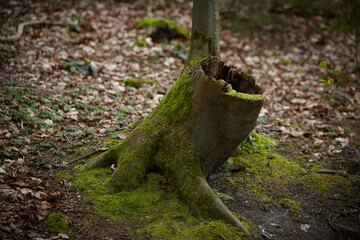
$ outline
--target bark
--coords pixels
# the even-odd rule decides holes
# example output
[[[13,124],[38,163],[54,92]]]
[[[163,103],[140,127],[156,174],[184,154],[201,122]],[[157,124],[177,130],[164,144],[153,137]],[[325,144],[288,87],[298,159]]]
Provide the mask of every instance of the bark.
[[[155,109],[127,138],[116,147],[103,154],[100,158],[90,164],[87,168],[116,165],[116,169],[112,176],[112,181],[115,187],[122,189],[127,188],[134,188],[142,183],[147,172],[154,170],[159,170],[170,177],[180,197],[192,207],[198,215],[218,217],[239,228],[245,233],[247,232],[240,222],[230,211],[210,188],[206,181],[206,177],[225,162],[238,145],[244,140],[253,128],[265,98],[261,94],[261,89],[251,77],[233,67],[226,66],[217,57],[210,57],[194,66],[185,67],[182,74],[160,104]]]
[[[192,29],[191,48],[187,62],[189,63],[190,61],[199,57],[216,56],[220,58],[219,35],[219,0],[193,0]]]

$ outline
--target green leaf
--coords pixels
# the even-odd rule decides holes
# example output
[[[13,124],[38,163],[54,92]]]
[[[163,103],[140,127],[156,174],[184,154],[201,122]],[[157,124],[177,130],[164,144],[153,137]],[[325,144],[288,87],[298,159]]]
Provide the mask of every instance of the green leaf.
[[[334,71],[334,75],[337,76],[340,74],[340,69],[336,68]]]
[[[326,69],[327,67],[327,63],[324,61],[322,61],[319,66],[320,66],[321,69]]]
[[[334,79],[333,78],[329,78],[327,82],[329,85],[335,84],[334,83]]]

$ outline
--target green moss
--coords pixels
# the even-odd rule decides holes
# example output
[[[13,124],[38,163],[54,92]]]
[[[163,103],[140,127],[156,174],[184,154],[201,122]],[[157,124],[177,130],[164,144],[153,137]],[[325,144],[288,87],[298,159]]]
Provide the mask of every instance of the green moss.
[[[286,65],[284,66],[293,65],[292,61],[288,59],[280,58],[279,60],[281,64]]]
[[[201,40],[201,45],[200,49],[203,45],[207,44],[208,50],[209,57],[210,56],[214,56],[215,54],[213,47],[213,40],[212,38],[200,33],[199,32],[195,30],[192,35],[191,38],[192,40]],[[193,46],[192,45],[190,51],[195,47]],[[195,41],[191,41],[193,42]]]
[[[65,230],[69,227],[69,223],[66,216],[61,214],[56,213],[52,213],[54,214],[51,214],[46,218],[44,223],[49,230],[49,231],[54,232],[61,232]]]
[[[193,61],[193,57],[199,58],[203,58],[203,59],[209,56],[218,56],[218,58],[220,54],[216,48],[214,48],[213,44],[213,40],[212,38],[202,34],[195,30],[192,34],[191,39],[190,50],[188,56],[188,60],[187,58],[185,65],[189,65],[189,61]],[[196,54],[198,53],[195,51],[202,51],[205,44],[207,48],[207,53]],[[194,65],[192,64],[190,64],[190,65]]]
[[[213,220],[215,221],[207,222],[203,221],[200,223],[193,222],[193,223],[190,222],[186,224],[177,223],[173,224],[172,220],[168,222],[168,225],[163,225],[155,224],[151,223],[147,228],[138,232],[139,236],[144,236],[149,235],[153,237],[153,239],[203,239],[234,239],[232,240],[241,239],[245,239],[244,235],[235,228],[234,227],[230,227],[223,222],[219,220]]]
[[[58,180],[64,180],[64,179],[69,181],[74,180],[74,175],[71,174],[67,171],[60,171],[55,174],[55,178]]]
[[[148,43],[146,41],[146,37],[139,37],[141,38],[136,38],[135,43],[135,44],[141,47],[144,47],[148,45]]]
[[[170,30],[174,30],[177,34],[184,38],[188,39],[191,37],[190,36],[187,30],[184,28],[178,25],[178,23],[174,21],[168,19],[160,18],[143,18],[137,23],[136,28],[137,29],[141,29],[147,27],[157,27],[168,26]]]
[[[127,86],[136,88],[137,89],[138,89],[143,86],[147,84],[151,85],[158,84],[158,82],[153,80],[144,79],[140,78],[139,79],[137,78],[132,78],[134,79],[130,79],[124,80],[124,84]]]
[[[237,92],[233,89],[226,93],[225,93],[226,95],[235,97],[250,101],[261,101],[265,102],[265,96],[258,94],[249,94],[238,92]]]
[[[250,94],[238,92],[232,89],[232,88],[230,84],[227,84],[226,89],[226,95],[235,97],[243,99],[249,101],[261,101],[265,102],[266,99],[264,95],[258,94]],[[247,81],[247,79],[245,78],[250,77],[246,74],[242,74],[243,78],[244,76],[244,81]]]
[[[276,142],[258,134],[252,132],[245,143],[236,150],[235,155],[229,159],[228,164],[234,165],[240,172],[227,178],[228,183],[230,178],[239,187],[239,191],[247,191],[251,188],[251,194],[261,202],[265,208],[282,206],[290,209],[291,213],[295,214],[301,210],[305,203],[293,196],[298,195],[300,190],[306,192],[306,194],[314,194],[319,196],[319,198],[326,199],[326,196],[331,196],[335,194],[340,194],[351,195],[351,190],[356,177],[345,178],[341,176],[320,174],[316,173],[316,170],[307,169],[301,166],[301,161],[294,161],[285,158],[275,153]]]
[[[73,183],[85,192],[86,199],[94,204],[94,210],[102,216],[107,216],[113,221],[119,221],[142,222],[141,227],[135,234],[141,237],[148,236],[152,239],[205,239],[214,239],[222,234],[228,239],[242,239],[243,236],[238,229],[232,227],[219,220],[214,220],[210,222],[193,217],[189,215],[190,209],[178,199],[177,194],[173,192],[166,191],[167,186],[167,181],[163,176],[153,173],[147,174],[145,183],[135,189],[118,191],[108,191],[110,184],[111,174],[109,168],[98,168],[77,174],[77,180]]]
[[[348,180],[342,176],[336,175],[326,175],[313,172],[313,173],[303,178],[302,177],[303,186],[304,184],[304,189],[310,189],[313,191],[317,192],[319,195],[323,196],[328,195],[331,191],[335,189],[340,190],[345,190],[350,189],[352,184],[350,179]],[[354,178],[349,177],[353,180],[356,179]]]
[[[125,219],[133,221],[149,213],[154,206],[152,205],[161,199],[162,193],[157,183],[161,177],[160,175],[151,174],[147,175],[147,179],[148,184],[144,184],[134,190],[112,191],[108,191],[112,188],[111,179],[111,173],[109,168],[96,168],[77,174],[77,179],[74,183],[74,185],[82,189],[84,192],[88,201],[94,202],[94,209],[100,214],[108,217],[113,220],[125,220]]]

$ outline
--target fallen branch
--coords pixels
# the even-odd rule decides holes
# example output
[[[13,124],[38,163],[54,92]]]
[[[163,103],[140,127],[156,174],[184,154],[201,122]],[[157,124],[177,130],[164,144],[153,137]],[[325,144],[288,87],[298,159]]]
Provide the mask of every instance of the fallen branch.
[[[346,177],[347,175],[348,174],[344,171],[334,170],[318,170],[317,173],[324,174],[336,174]]]
[[[75,29],[80,27],[76,24],[62,23],[58,22],[54,22],[47,20],[33,20],[31,21],[27,21],[19,24],[17,30],[16,34],[15,34],[11,36],[0,36],[0,41],[7,41],[18,40],[21,36],[23,32],[24,27],[31,25],[36,25],[43,24],[55,26],[67,26],[75,28]]]

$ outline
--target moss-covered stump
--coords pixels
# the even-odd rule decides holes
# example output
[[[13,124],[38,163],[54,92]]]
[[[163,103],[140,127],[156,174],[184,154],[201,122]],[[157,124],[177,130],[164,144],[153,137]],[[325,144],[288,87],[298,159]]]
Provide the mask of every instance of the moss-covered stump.
[[[45,225],[49,230],[51,232],[61,232],[65,230],[69,227],[69,223],[66,216],[61,214],[55,213],[51,214],[45,219]]]
[[[261,89],[255,82],[253,78],[233,67],[226,66],[215,57],[210,57],[203,61],[194,62],[191,66],[185,68],[177,81],[154,111],[122,142],[91,163],[86,168],[110,166],[115,163],[116,169],[112,176],[112,183],[115,189],[127,189],[140,186],[144,180],[147,173],[155,170],[167,175],[171,180],[180,197],[193,208],[197,215],[206,217],[213,216],[218,217],[235,226],[247,232],[240,222],[229,210],[211,189],[205,179],[227,160],[240,143],[244,140],[253,129],[259,113],[265,99],[261,93]]]
[[[152,41],[156,42],[160,42],[166,40],[170,40],[174,38],[177,38],[190,39],[190,37],[189,33],[186,29],[182,27],[176,22],[168,19],[160,18],[142,18],[136,25],[136,29],[141,29],[149,27],[151,32],[149,35],[152,39]]]

